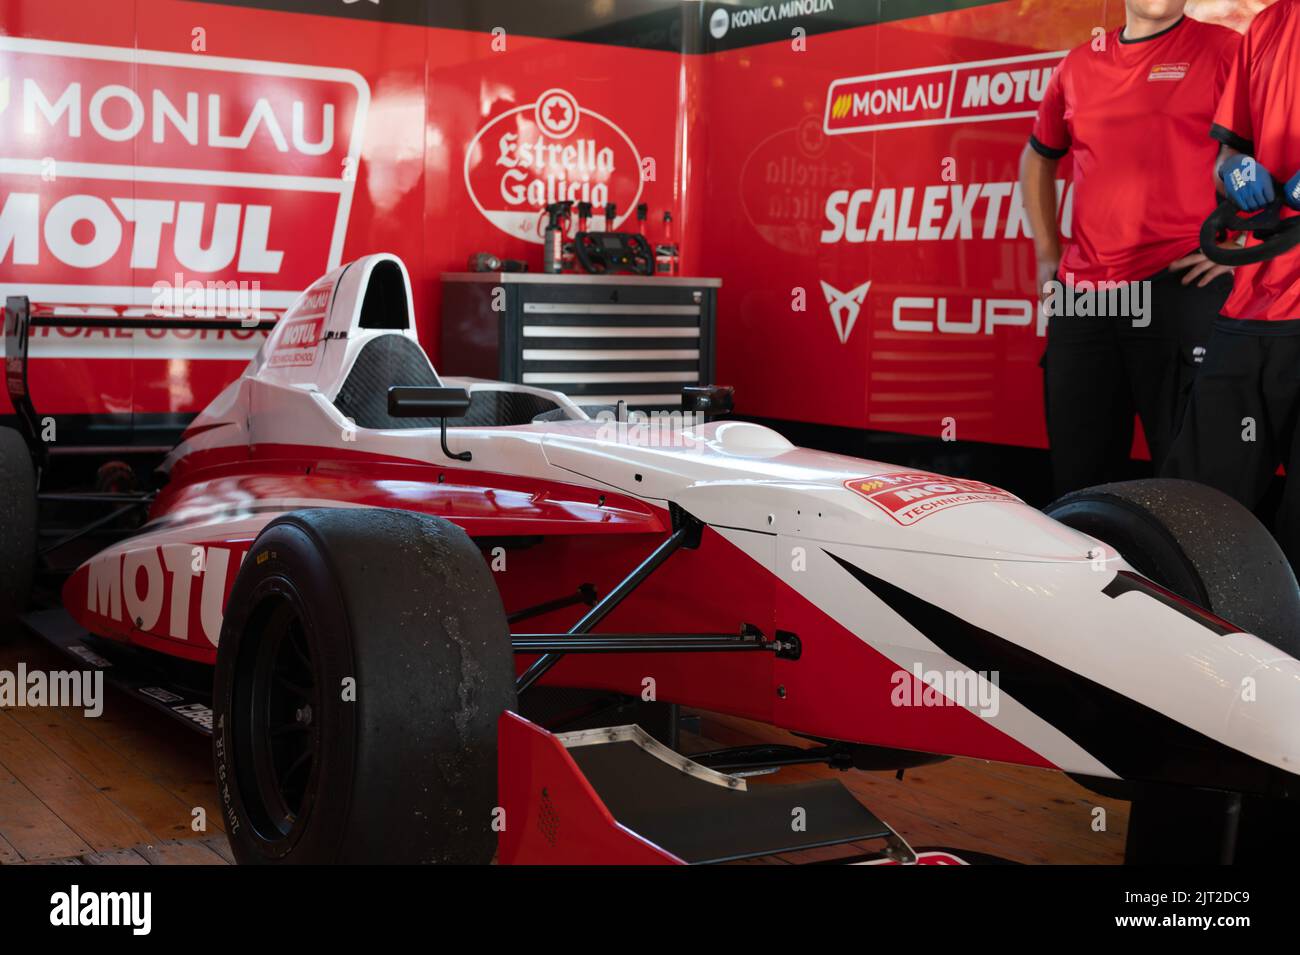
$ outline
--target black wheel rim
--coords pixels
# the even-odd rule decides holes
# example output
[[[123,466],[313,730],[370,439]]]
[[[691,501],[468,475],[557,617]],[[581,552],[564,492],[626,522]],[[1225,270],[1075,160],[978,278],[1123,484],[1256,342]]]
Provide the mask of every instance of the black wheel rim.
[[[237,667],[235,713],[239,716],[232,730],[237,780],[247,817],[262,840],[288,848],[295,842],[310,811],[318,773],[321,710],[309,623],[296,594],[284,580],[265,581],[242,639]]]

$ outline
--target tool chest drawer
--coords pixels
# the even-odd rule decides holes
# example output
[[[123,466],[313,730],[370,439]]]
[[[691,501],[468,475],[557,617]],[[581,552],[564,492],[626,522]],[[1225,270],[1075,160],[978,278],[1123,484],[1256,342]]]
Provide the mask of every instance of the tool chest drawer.
[[[683,386],[711,383],[713,375],[717,279],[505,273],[449,273],[443,275],[439,372],[444,375],[491,378],[565,392],[580,405],[609,405],[621,400],[636,409],[678,409]]]

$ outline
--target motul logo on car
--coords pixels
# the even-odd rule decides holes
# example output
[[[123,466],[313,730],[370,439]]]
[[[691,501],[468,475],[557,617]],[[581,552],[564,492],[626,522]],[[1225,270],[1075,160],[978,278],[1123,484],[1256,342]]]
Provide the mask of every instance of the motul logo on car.
[[[1053,67],[1064,57],[1064,51],[836,79],[828,86],[823,128],[830,135],[966,122],[983,121],[1033,116],[1044,94]]]
[[[259,280],[263,307],[285,308],[305,285],[340,262],[370,92],[363,78],[349,70],[0,36],[0,58],[11,100],[0,112],[0,172],[7,186],[0,207],[0,294],[23,293],[41,301],[151,306],[153,280],[182,271],[197,282]],[[256,96],[248,95],[250,75],[257,79]]]
[[[312,365],[316,359],[329,303],[334,289],[334,281],[328,278],[311,287],[282,318],[274,334],[269,362],[270,367],[300,367]]]
[[[486,219],[505,233],[536,243],[543,242],[544,207],[557,201],[591,202],[598,212],[611,201],[621,213],[607,228],[612,229],[633,212],[642,192],[641,156],[630,138],[608,118],[581,107],[570,92],[556,88],[540,93],[536,102],[505,111],[485,124],[472,139],[466,152],[464,178],[469,196]]]
[[[277,339],[269,363],[271,367],[304,366],[313,364],[317,356],[317,347],[324,318],[316,318],[286,322]]]
[[[284,331],[280,340],[280,347],[295,348],[309,347],[316,344],[323,319],[291,322]]]
[[[900,525],[908,526],[935,513],[961,504],[1012,502],[1019,501],[1014,495],[988,484],[970,480],[949,478],[927,472],[908,472],[845,481],[845,487],[859,495],[887,514]]]
[[[246,552],[241,552],[235,561],[229,548],[173,544],[102,553],[89,563],[86,590],[86,608],[89,612],[143,631],[161,634],[182,641],[190,639],[192,623],[197,622],[203,634],[214,647],[218,643],[229,572],[237,569]]]

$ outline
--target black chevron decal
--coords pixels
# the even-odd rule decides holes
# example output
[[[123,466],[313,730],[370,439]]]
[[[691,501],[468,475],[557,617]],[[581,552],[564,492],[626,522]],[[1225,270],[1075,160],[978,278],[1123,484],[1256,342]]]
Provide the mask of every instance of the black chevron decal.
[[[997,671],[999,689],[1052,725],[1122,778],[1281,795],[1285,792],[1300,793],[1300,778],[1239,752],[1121,694],[977,626],[826,551],[827,555],[895,612],[965,668],[976,671]]]

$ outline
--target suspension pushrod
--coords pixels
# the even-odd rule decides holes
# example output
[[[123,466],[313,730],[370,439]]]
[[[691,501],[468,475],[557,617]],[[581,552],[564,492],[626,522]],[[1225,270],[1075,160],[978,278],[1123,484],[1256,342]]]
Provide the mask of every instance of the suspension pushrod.
[[[601,633],[589,636],[562,634],[517,634],[512,636],[512,645],[515,653],[618,653],[641,652],[698,652],[774,650],[774,645],[753,635],[718,633]]]
[[[597,603],[568,631],[567,636],[577,636],[590,632],[651,574],[698,532],[698,527],[693,525],[693,519],[686,517],[676,529],[622,581]],[[561,659],[563,652],[556,650],[546,652],[531,664],[526,671],[516,679],[516,692],[521,693],[533,685]]]

